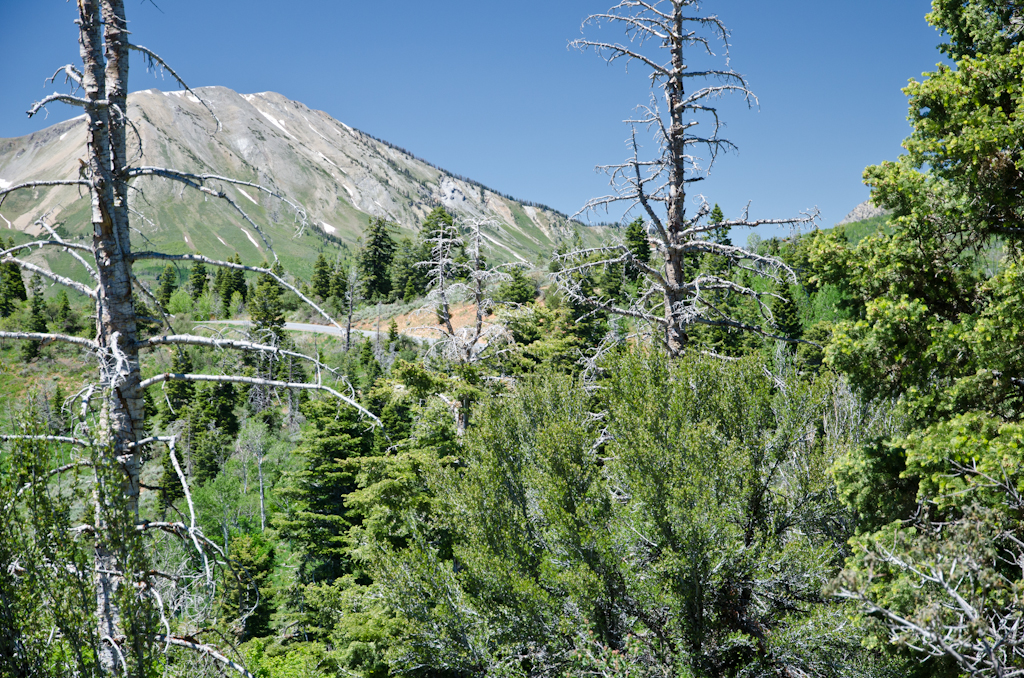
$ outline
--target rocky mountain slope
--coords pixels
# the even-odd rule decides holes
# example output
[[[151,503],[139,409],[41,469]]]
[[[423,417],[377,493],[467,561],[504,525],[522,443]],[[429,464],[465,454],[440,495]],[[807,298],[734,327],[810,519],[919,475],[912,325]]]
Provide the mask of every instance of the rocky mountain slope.
[[[129,97],[129,116],[135,127],[129,138],[132,164],[227,176],[271,187],[304,208],[304,219],[284,202],[252,189],[211,180],[208,186],[225,192],[258,223],[286,266],[306,277],[316,250],[341,244],[353,246],[371,216],[387,217],[407,233],[415,232],[428,211],[441,204],[461,217],[494,218],[495,226],[485,229],[495,260],[536,262],[547,257],[556,246],[579,229],[586,243],[602,239],[605,229],[573,226],[564,215],[544,207],[521,203],[472,181],[451,174],[396,147],[276,93],[240,94],[223,87],[197,88],[198,97],[186,92],[139,91]],[[135,247],[181,253],[195,250],[214,257],[227,257],[238,251],[245,262],[258,263],[268,257],[265,243],[253,227],[242,220],[232,206],[160,177],[134,178],[131,207],[137,212]],[[85,150],[85,116],[18,138],[0,140],[0,187],[34,179],[75,178]],[[38,232],[37,219],[46,214],[73,236],[85,237],[89,231],[89,201],[71,187],[19,192],[8,197],[0,210],[0,231]]]

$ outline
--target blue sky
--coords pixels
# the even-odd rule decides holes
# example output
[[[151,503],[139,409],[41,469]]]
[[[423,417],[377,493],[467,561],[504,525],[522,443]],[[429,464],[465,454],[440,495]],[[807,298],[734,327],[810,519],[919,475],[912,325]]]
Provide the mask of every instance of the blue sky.
[[[276,91],[494,189],[573,213],[591,197],[607,192],[607,181],[593,167],[625,159],[628,129],[621,121],[649,97],[650,87],[642,70],[605,65],[596,55],[567,49],[567,41],[580,36],[580,23],[588,14],[606,10],[610,0],[457,0],[365,2],[350,0],[155,0],[125,0],[134,40],[163,55],[191,86],[222,85],[240,92]],[[751,217],[779,218],[816,206],[822,213],[821,226],[831,226],[869,194],[860,180],[864,166],[897,157],[908,131],[903,85],[938,63],[940,35],[924,22],[929,0],[708,0],[704,11],[718,14],[732,31],[731,67],[744,75],[761,103],[750,111],[737,100],[722,102],[728,135],[740,151],[721,157],[700,191],[734,218],[749,200]],[[0,137],[21,136],[78,113],[53,105],[48,118],[27,119],[23,111],[54,88],[43,80],[64,63],[78,61],[74,3],[61,0],[0,0]],[[177,89],[171,80],[147,72],[141,59],[132,62],[131,89]],[[588,35],[622,39],[619,34],[606,28]],[[617,213],[593,218],[617,220]]]

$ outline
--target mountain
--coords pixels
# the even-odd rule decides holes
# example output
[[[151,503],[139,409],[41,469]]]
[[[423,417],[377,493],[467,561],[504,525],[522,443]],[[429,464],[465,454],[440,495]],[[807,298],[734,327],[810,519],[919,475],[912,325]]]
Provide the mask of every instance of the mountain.
[[[134,131],[129,133],[131,164],[232,177],[270,187],[307,210],[304,223],[285,202],[248,187],[213,181],[207,184],[228,194],[264,231],[288,270],[307,278],[317,250],[343,244],[353,246],[371,216],[382,216],[397,223],[404,234],[415,233],[426,214],[438,204],[463,217],[493,218],[498,225],[484,229],[494,260],[536,262],[548,257],[558,244],[579,231],[585,243],[597,242],[606,232],[604,228],[583,227],[550,208],[517,200],[435,166],[403,150],[276,93],[240,94],[222,86],[194,89],[198,96],[182,91],[143,90],[129,95],[129,114]],[[130,206],[137,211],[134,247],[180,253],[195,251],[220,259],[239,252],[246,263],[261,263],[268,255],[260,234],[242,220],[231,205],[162,178],[134,178]],[[20,138],[0,139],[0,188],[32,179],[77,178],[85,143],[86,119],[82,116]],[[90,233],[88,200],[74,188],[62,187],[10,194],[0,209],[0,228],[37,234],[36,220],[46,213],[72,236],[85,237]]]
[[[844,225],[850,223],[858,222],[890,214],[888,210],[874,206],[870,200],[868,200],[858,205],[836,225]]]

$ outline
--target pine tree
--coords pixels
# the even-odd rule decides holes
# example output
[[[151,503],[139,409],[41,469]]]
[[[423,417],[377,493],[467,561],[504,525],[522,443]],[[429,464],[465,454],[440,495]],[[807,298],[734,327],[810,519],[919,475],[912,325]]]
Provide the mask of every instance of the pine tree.
[[[627,226],[625,234],[625,244],[637,260],[643,263],[649,263],[651,252],[646,230],[643,219],[638,217]],[[639,275],[639,270],[633,266],[628,266],[626,272],[627,276],[632,280],[636,280]]]
[[[714,243],[731,246],[732,242],[729,236],[729,229],[725,227],[711,231],[711,238]],[[709,224],[718,224],[725,221],[724,215],[719,205],[716,202],[709,216]]]
[[[219,268],[215,285],[215,289],[220,297],[222,302],[226,307],[230,306],[231,301],[233,294],[237,292],[241,295],[243,302],[245,301],[247,294],[244,271],[237,269],[229,269]],[[233,263],[241,265],[241,259],[236,252],[234,257],[228,259],[228,263]]]
[[[323,300],[328,299],[331,295],[331,270],[327,261],[322,252],[318,256],[314,264],[314,270],[311,282],[312,291]]]
[[[81,329],[79,318],[71,306],[69,299],[65,290],[61,290],[58,296],[57,301],[55,319],[55,324],[59,332],[71,335],[77,334]]]
[[[195,389],[194,382],[173,380],[166,383],[164,391],[169,408],[165,413],[163,422],[165,426],[182,417],[183,411],[193,400]],[[188,350],[181,349],[175,352],[172,358],[170,372],[175,373],[190,373],[195,368]]]
[[[248,305],[249,315],[257,333],[257,338],[261,341],[268,341],[271,334],[277,340],[281,339],[284,322],[284,318],[280,300],[281,289],[275,279],[263,273],[259,278]]]
[[[207,284],[207,271],[205,265],[201,262],[196,261],[191,267],[188,282],[188,287],[190,295],[193,300],[197,300],[206,292]]]
[[[503,283],[499,286],[497,298],[502,301],[517,304],[524,304],[532,302],[537,297],[537,291],[534,282],[525,275],[522,268],[517,266],[512,268],[510,272],[511,279]]]
[[[266,636],[271,633],[270,620],[274,610],[272,577],[276,555],[274,545],[261,535],[248,533],[235,536],[230,543],[231,559],[238,569],[244,572],[244,577],[226,576],[224,582],[224,594],[219,605],[228,619],[245,619],[232,629],[241,641]]]
[[[32,290],[30,313],[25,332],[42,333],[47,333],[46,310],[43,295],[43,287],[42,280],[38,274],[33,274],[30,285]],[[37,358],[40,350],[41,342],[35,341],[26,341],[23,345],[21,350],[22,358],[25,362]]]
[[[344,303],[348,290],[347,273],[342,266],[337,266],[333,272],[331,280],[330,296],[340,303]]]
[[[391,284],[390,269],[396,245],[392,236],[393,224],[382,218],[374,217],[370,222],[365,235],[366,239],[364,247],[359,254],[358,267],[366,298],[373,301],[386,300],[391,293]]]
[[[798,339],[802,336],[802,328],[799,317],[799,311],[793,296],[791,286],[785,283],[778,292],[781,299],[776,299],[772,309],[774,320],[774,325],[780,334],[789,338]],[[795,344],[790,344],[791,348],[795,351]]]
[[[159,286],[155,295],[157,300],[164,309],[168,307],[172,295],[177,287],[177,273],[175,269],[171,264],[167,264],[159,277]]]
[[[360,359],[364,369],[363,384],[364,390],[369,390],[377,379],[383,374],[383,370],[380,365],[375,356],[372,342],[368,336],[362,346],[360,353]]]
[[[4,299],[0,304],[0,317],[6,317],[12,313],[19,302],[28,300],[28,294],[22,276],[20,267],[12,261],[0,265],[0,290],[3,294]],[[15,247],[13,237],[8,237],[8,249]]]
[[[322,401],[308,401],[302,409],[310,425],[303,435],[303,443],[295,452],[303,461],[303,468],[289,477],[282,495],[290,501],[288,512],[276,516],[274,522],[282,537],[290,539],[303,553],[303,575],[309,580],[329,582],[351,571],[352,564],[349,558],[348,532],[352,525],[352,510],[346,506],[346,497],[358,488],[357,475],[359,467],[351,461],[366,456],[371,452],[372,436],[352,408],[338,408],[335,404]]]
[[[392,346],[399,340],[400,336],[396,319],[392,318],[389,325],[388,330],[388,345]]]

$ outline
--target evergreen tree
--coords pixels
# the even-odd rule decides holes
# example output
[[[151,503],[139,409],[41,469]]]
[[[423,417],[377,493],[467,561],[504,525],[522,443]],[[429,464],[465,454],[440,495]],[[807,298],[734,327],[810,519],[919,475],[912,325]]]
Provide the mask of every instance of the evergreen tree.
[[[219,268],[215,288],[223,304],[230,310],[231,299],[235,293],[240,294],[243,302],[246,300],[247,294],[244,271],[237,269],[231,269]],[[233,263],[241,265],[241,260],[237,252],[233,257],[228,259],[228,263]]]
[[[729,229],[726,227],[721,227],[710,232],[712,241],[719,244],[731,246],[732,242],[729,236]],[[724,215],[719,205],[716,203],[709,216],[709,224],[718,224],[725,221]]]
[[[164,508],[169,508],[177,501],[184,498],[184,491],[181,485],[181,481],[177,474],[170,456],[169,449],[165,448],[161,458],[161,474],[158,494],[160,505]],[[179,466],[183,462],[179,457]]]
[[[651,251],[644,222],[642,218],[638,217],[631,222],[627,227],[625,233],[625,244],[637,260],[644,263],[649,263]],[[627,276],[632,280],[636,280],[639,275],[639,270],[633,266],[628,266],[626,272]]]
[[[259,278],[248,305],[249,314],[257,334],[257,338],[263,341],[268,341],[271,334],[277,340],[281,339],[284,323],[284,316],[280,300],[281,288],[273,278],[263,273]]]
[[[65,290],[62,289],[59,294],[56,303],[55,324],[59,332],[72,335],[76,334],[82,329],[78,315],[71,306],[69,299]]]
[[[330,296],[336,300],[340,304],[344,303],[348,289],[347,273],[343,267],[339,265],[334,269],[331,280]]]
[[[364,370],[363,385],[365,390],[369,390],[377,379],[383,374],[383,370],[376,358],[374,352],[373,343],[368,336],[364,342],[360,351],[360,359]]]
[[[172,295],[177,287],[177,273],[173,266],[168,263],[159,277],[159,285],[155,296],[157,300],[164,309],[168,307]]]
[[[28,293],[22,277],[21,269],[15,262],[8,262],[0,265],[0,283],[2,283],[4,294],[16,304],[21,301],[28,301]],[[13,237],[8,237],[8,249],[15,247]]]
[[[228,573],[224,580],[224,594],[220,604],[225,616],[240,621],[232,629],[240,641],[266,636],[271,633],[270,621],[274,608],[274,587],[271,579],[274,569],[276,554],[274,545],[260,534],[245,533],[234,537],[230,543],[230,553],[235,572]]]
[[[399,340],[400,336],[398,327],[396,319],[392,318],[389,325],[388,330],[388,345],[392,346]]]
[[[165,383],[164,392],[169,408],[165,413],[163,422],[165,426],[182,417],[184,409],[192,402],[195,390],[194,382],[173,380]],[[193,372],[194,366],[189,351],[180,349],[173,354],[171,365],[171,372],[176,374]]]
[[[44,300],[42,278],[37,274],[33,274],[30,285],[32,290],[30,312],[25,331],[35,333],[47,333],[46,309]],[[21,352],[22,358],[25,362],[36,358],[39,354],[41,342],[35,341],[25,341],[22,346]]]
[[[789,338],[798,339],[802,337],[802,329],[799,316],[799,311],[793,296],[791,285],[783,284],[779,292],[780,299],[776,299],[772,309],[774,320],[774,326],[779,333]],[[791,349],[795,352],[796,344],[790,344]]]
[[[386,300],[391,292],[391,282],[390,269],[396,244],[392,236],[394,225],[380,217],[373,217],[370,222],[365,234],[365,245],[359,254],[358,263],[359,272],[366,298],[373,301]]]
[[[406,237],[399,241],[392,261],[391,268],[392,288],[396,295],[400,295],[404,301],[409,301],[426,293],[427,281],[427,269],[416,264],[430,259],[430,246],[422,240],[414,243],[412,239]],[[427,224],[430,220],[429,216],[421,233],[426,233]]]
[[[230,300],[230,293],[225,299],[224,290],[226,274],[230,271],[222,267],[216,267],[212,284],[212,288],[220,298],[222,306],[226,307]]]
[[[521,267],[515,266],[510,271],[511,280],[502,283],[499,287],[497,296],[498,300],[516,304],[522,304],[531,303],[537,297],[537,290],[533,281],[525,275]]]
[[[190,270],[188,281],[188,287],[191,298],[195,301],[199,299],[206,292],[207,284],[207,271],[205,265],[201,262],[194,262]]]
[[[601,281],[601,291],[604,296],[614,299],[618,299],[622,296],[623,274],[623,265],[619,262],[613,262],[605,265]]]
[[[284,538],[290,539],[304,555],[302,573],[305,579],[315,581],[331,581],[352,571],[352,563],[349,556],[348,532],[353,522],[352,510],[346,506],[346,497],[358,488],[357,475],[359,467],[352,461],[371,453],[372,435],[353,408],[338,407],[336,403],[320,401],[308,401],[302,408],[309,425],[303,434],[303,442],[295,454],[303,461],[302,468],[289,476],[282,494],[289,502],[287,511],[275,517],[274,524]]]
[[[16,308],[13,296],[8,293],[6,284],[1,276],[0,279],[0,318],[5,318],[11,315]]]
[[[330,298],[332,281],[331,270],[329,265],[322,252],[318,256],[314,264],[314,270],[311,282],[311,286],[314,293],[323,300]]]

